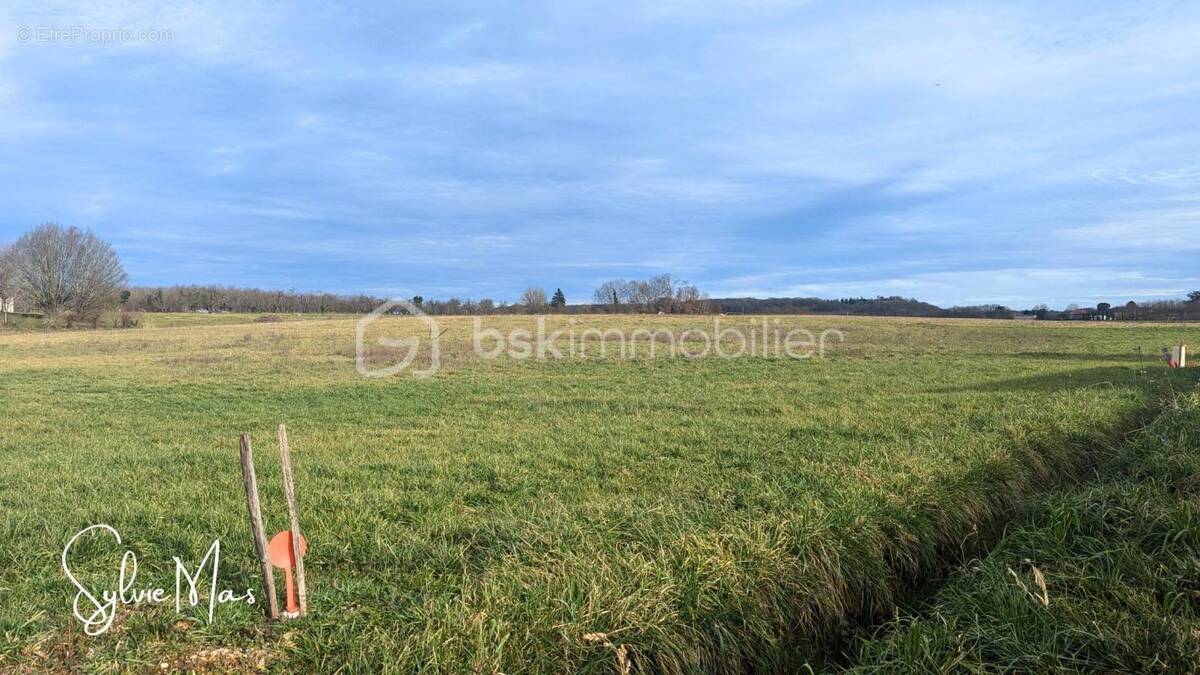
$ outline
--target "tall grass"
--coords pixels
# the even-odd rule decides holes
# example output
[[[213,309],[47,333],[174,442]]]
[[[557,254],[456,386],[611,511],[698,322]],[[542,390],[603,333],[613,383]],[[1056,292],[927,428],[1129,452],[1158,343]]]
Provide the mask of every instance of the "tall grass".
[[[0,632],[0,666],[103,669],[178,666],[214,658],[227,669],[266,664],[281,670],[557,672],[793,671],[820,653],[849,622],[887,617],[908,588],[974,550],[1032,494],[1078,473],[1086,449],[1139,424],[1164,381],[1195,381],[1194,372],[1170,372],[1138,358],[1181,336],[1179,328],[1156,326],[1019,326],[997,322],[788,317],[789,326],[842,328],[849,338],[823,360],[750,358],[478,361],[469,350],[469,320],[447,319],[442,372],[430,380],[360,378],[354,368],[353,319],[2,336],[0,362],[5,429],[0,438]],[[68,610],[72,590],[58,568],[58,555],[70,534],[97,521],[116,526],[137,553],[145,580],[170,587],[173,555],[196,561],[216,536],[225,544],[222,584],[241,589],[257,585],[237,465],[237,433],[255,434],[269,530],[286,524],[269,431],[280,422],[289,424],[303,521],[312,547],[306,562],[313,614],[303,621],[267,626],[251,606],[222,605],[213,623],[179,620],[172,607],[129,608],[108,636],[82,640]],[[591,316],[588,325],[685,329],[704,319]],[[78,560],[91,573],[111,569],[120,550],[99,550]],[[525,317],[496,319],[504,329],[529,324]]]
[[[875,638],[862,640],[854,672],[1200,672],[1200,393],[1177,398],[1155,422],[1102,457],[1094,479],[1046,497],[992,552],[955,577],[920,614],[888,624]]]

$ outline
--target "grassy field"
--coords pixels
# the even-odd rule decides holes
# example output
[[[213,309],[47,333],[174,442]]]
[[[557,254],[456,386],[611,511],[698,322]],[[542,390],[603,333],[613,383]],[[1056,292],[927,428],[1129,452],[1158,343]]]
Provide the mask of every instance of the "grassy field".
[[[1200,393],[1178,397],[1151,425],[1101,455],[1094,479],[1045,495],[990,553],[958,574],[913,616],[895,620],[862,642],[856,673],[1009,671],[1014,672],[1079,672],[1200,673]]]
[[[354,318],[233,323],[222,317],[159,317],[133,330],[0,333],[0,667],[102,670],[178,668],[465,672],[792,671],[811,659],[818,667],[855,624],[885,620],[911,589],[980,551],[1033,495],[1087,474],[1096,452],[1152,418],[1164,393],[1194,386],[1197,371],[1168,371],[1153,355],[1170,342],[1200,343],[1195,326],[786,317],[784,325],[845,331],[823,358],[481,360],[471,351],[471,319],[443,319],[441,370],[432,379],[360,377],[355,369]],[[272,430],[282,421],[290,430],[308,554],[311,615],[302,621],[266,626],[257,605],[220,604],[211,625],[195,607],[182,622],[173,605],[123,607],[108,634],[85,638],[71,615],[72,589],[58,560],[70,535],[93,523],[118,528],[124,546],[82,546],[72,561],[80,576],[110,586],[124,548],[139,556],[138,584],[174,589],[173,555],[195,564],[216,537],[222,541],[221,588],[258,588],[237,457],[237,434],[254,434],[269,533],[287,526]],[[710,317],[575,317],[578,326],[682,330],[712,326]],[[530,317],[495,317],[485,326],[534,329]],[[750,325],[751,317],[724,318],[725,326]]]
[[[271,323],[287,321],[301,321],[342,320],[356,317],[346,314],[329,313],[323,314],[302,314],[290,313],[268,314],[234,313],[149,313],[133,312],[128,315],[137,323],[136,328],[153,328],[228,325],[250,323]],[[68,327],[61,322],[51,322],[43,317],[31,315],[8,315],[4,324],[0,324],[0,335],[4,335],[5,331],[18,332],[39,332],[73,330],[91,330],[90,326],[85,323],[76,323]],[[99,325],[100,329],[113,329],[121,327],[121,314],[117,312],[107,312],[100,317]]]

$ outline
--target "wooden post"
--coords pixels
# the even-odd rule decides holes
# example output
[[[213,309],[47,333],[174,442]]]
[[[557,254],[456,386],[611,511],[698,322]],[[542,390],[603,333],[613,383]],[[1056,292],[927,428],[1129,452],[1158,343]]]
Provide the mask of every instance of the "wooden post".
[[[278,438],[281,457],[284,487],[290,522],[292,547],[295,564],[295,569],[300,616],[305,616],[307,612],[307,600],[305,574],[301,546],[301,531],[299,526],[297,502],[295,492],[289,446],[287,433],[285,425],[280,424],[278,430]]]
[[[241,463],[252,532],[260,563],[265,593],[267,597],[266,611],[270,619],[278,618],[279,610],[274,588],[272,567],[268,555],[267,541],[264,530],[253,462],[250,434],[242,433],[240,439]]]

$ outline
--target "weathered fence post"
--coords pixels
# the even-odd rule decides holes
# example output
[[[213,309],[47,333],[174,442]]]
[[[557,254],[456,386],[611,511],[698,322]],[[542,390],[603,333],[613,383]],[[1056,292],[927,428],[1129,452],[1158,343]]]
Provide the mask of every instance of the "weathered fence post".
[[[285,494],[289,514],[291,533],[291,540],[295,565],[299,611],[300,616],[305,616],[307,612],[307,602],[306,585],[302,549],[302,542],[290,455],[290,449],[285,425],[280,424],[278,430],[278,439],[281,456]]]
[[[242,433],[240,439],[241,464],[252,532],[263,576],[264,591],[267,597],[266,610],[269,618],[274,619],[278,617],[279,610],[274,588],[272,567],[268,556],[267,543],[262,518],[252,454],[250,434]]]

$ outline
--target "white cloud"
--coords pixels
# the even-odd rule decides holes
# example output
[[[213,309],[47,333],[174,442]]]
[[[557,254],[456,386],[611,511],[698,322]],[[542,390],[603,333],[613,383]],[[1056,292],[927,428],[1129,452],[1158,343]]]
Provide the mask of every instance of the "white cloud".
[[[1106,222],[1064,229],[1058,232],[1059,239],[1066,245],[1105,251],[1107,255],[1121,256],[1130,251],[1150,250],[1160,252],[1164,257],[1182,252],[1200,252],[1200,208],[1185,208],[1159,209],[1132,213]]]
[[[1142,300],[1180,297],[1200,281],[1198,277],[1147,275],[1140,271],[1105,267],[1015,267],[1008,268],[922,273],[902,276],[821,281],[818,273],[809,276],[813,281],[786,286],[754,287],[720,286],[713,291],[715,295],[736,297],[745,296],[849,297],[885,295],[912,297],[945,306],[953,304],[1005,304],[1019,309],[1042,303],[1060,306],[1073,302]]]
[[[434,13],[392,3],[312,6],[301,12],[279,3],[53,2],[8,8],[14,23],[174,30],[173,42],[153,45],[20,45],[0,33],[0,180],[24,187],[0,192],[3,204],[131,231],[193,227],[219,217],[225,245],[302,255],[321,247],[374,261],[455,265],[458,275],[514,276],[553,265],[561,273],[635,275],[650,269],[688,275],[714,293],[914,294],[950,302],[1017,301],[1041,286],[1082,298],[1086,275],[1127,282],[1113,290],[1147,292],[1174,289],[1196,250],[1199,133],[1189,127],[1200,88],[1193,37],[1200,31],[1200,6],[1160,4],[1094,7],[1012,3],[883,5],[672,2],[644,6],[560,3],[505,8],[447,6]],[[175,240],[155,238],[169,269]],[[1074,272],[1057,276],[1038,265],[1048,258]],[[1130,279],[1119,274],[1156,269],[1162,278]],[[442,253],[422,259],[422,247]]]

